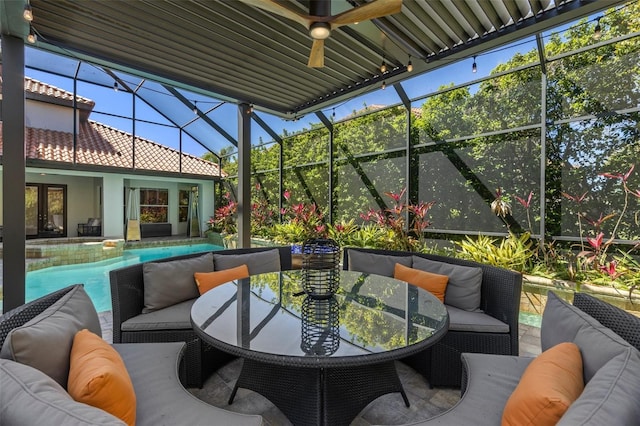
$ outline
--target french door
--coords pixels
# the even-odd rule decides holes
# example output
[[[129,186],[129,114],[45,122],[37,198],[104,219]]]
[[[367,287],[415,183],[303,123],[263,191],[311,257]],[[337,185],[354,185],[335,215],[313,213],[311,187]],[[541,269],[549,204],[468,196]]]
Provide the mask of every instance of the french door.
[[[27,183],[25,191],[26,215],[26,238],[67,237],[67,223],[66,198],[67,186],[59,184],[43,184]]]

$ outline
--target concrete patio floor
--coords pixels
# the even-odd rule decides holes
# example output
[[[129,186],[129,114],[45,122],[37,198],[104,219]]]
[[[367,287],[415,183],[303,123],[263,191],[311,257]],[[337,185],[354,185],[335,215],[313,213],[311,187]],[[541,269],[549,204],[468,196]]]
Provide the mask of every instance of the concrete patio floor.
[[[419,374],[401,362],[396,362],[400,379],[412,406],[407,408],[398,392],[379,397],[362,410],[350,425],[357,426],[365,426],[377,424],[400,425],[427,419],[453,406],[459,399],[460,393],[458,389],[437,388],[430,389],[426,380]],[[239,389],[233,404],[226,404],[241,369],[241,360],[234,360],[213,374],[205,383],[202,389],[188,389],[192,394],[210,404],[232,411],[250,414],[259,414],[263,416],[264,424],[270,426],[286,426],[291,424],[278,408],[258,393],[245,389]],[[520,356],[535,356],[540,353],[540,328],[521,324],[519,329],[520,343]],[[111,312],[103,312],[99,314],[105,340],[112,342],[112,321]]]

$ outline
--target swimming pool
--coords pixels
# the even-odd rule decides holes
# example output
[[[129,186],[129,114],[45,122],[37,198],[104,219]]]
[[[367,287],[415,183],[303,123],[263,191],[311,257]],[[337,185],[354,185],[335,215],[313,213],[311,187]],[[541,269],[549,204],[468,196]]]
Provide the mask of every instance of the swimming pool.
[[[210,244],[196,244],[192,245],[172,246],[125,250],[122,257],[98,262],[53,267],[27,272],[26,280],[25,298],[27,302],[72,284],[83,283],[98,312],[108,311],[112,310],[109,280],[109,271],[115,269],[135,264],[179,255],[209,251],[222,250],[223,247]]]

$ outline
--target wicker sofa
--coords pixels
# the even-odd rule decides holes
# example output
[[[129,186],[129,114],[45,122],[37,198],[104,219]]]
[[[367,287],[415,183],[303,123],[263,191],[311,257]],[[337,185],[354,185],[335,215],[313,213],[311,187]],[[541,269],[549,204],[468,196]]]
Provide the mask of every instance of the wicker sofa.
[[[428,420],[410,424],[414,426],[446,425],[453,426],[470,424],[481,425],[540,424],[541,421],[517,422],[509,421],[509,416],[519,415],[521,410],[539,419],[544,418],[544,410],[558,403],[556,390],[564,387],[550,377],[564,375],[563,371],[556,370],[550,373],[540,369],[550,367],[551,363],[560,364],[557,358],[545,358],[546,364],[538,364],[529,377],[535,376],[538,384],[555,382],[546,387],[539,387],[533,392],[531,387],[526,387],[525,399],[511,397],[524,379],[526,370],[543,356],[550,356],[553,348],[564,342],[572,342],[578,346],[580,354],[584,387],[578,395],[577,399],[570,403],[556,423],[561,426],[598,426],[607,424],[626,425],[636,425],[640,416],[640,352],[634,345],[640,341],[640,319],[626,312],[586,294],[576,293],[573,306],[550,292],[544,313],[541,329],[542,354],[536,358],[515,356],[466,353],[462,355],[464,369],[461,400],[449,410]],[[604,322],[610,324],[611,328],[604,326]]]
[[[426,377],[431,386],[460,387],[462,375],[461,353],[466,352],[512,355],[518,355],[519,351],[518,337],[519,307],[523,277],[519,273],[483,264],[452,258],[421,253],[359,248],[346,248],[344,252],[343,269],[393,276],[393,263],[402,262],[407,266],[416,265],[421,259],[443,263],[447,268],[458,266],[481,269],[481,282],[479,300],[479,309],[470,312],[448,305],[448,298],[445,296],[445,304],[449,310],[450,324],[448,333],[434,346],[419,354],[403,360]],[[358,259],[354,263],[354,255]]]
[[[44,424],[59,425],[125,425],[121,419],[99,408],[72,399],[55,375],[45,373],[51,366],[51,359],[56,357],[48,348],[53,346],[59,351],[70,350],[74,333],[85,327],[91,329],[99,326],[98,316],[90,300],[79,284],[62,289],[21,306],[0,317],[0,345],[3,356],[0,360],[0,425],[16,425]],[[149,425],[256,425],[262,424],[261,417],[230,412],[207,404],[191,395],[182,385],[179,379],[184,373],[183,358],[185,343],[116,344],[112,346],[123,360],[135,392],[135,420],[138,426]],[[8,353],[15,355],[16,359],[6,359],[5,346],[12,347]],[[43,331],[54,329],[55,338]],[[64,370],[63,366],[54,366],[56,372]],[[15,337],[15,330],[20,330],[20,337]],[[5,345],[5,340],[13,340]],[[47,369],[41,368],[44,363]]]
[[[137,264],[110,271],[110,280],[113,321],[113,343],[185,342],[187,345],[185,354],[186,374],[186,386],[191,387],[201,387],[203,380],[210,373],[229,360],[230,356],[207,345],[195,334],[190,321],[190,310],[195,298],[152,313],[143,313],[145,298],[144,264]],[[291,247],[267,247],[224,250],[213,252],[217,256],[226,256],[233,257],[253,254],[276,250],[278,251],[281,270],[291,269]],[[158,260],[153,263],[163,263],[195,258],[203,255],[199,253],[179,256]]]

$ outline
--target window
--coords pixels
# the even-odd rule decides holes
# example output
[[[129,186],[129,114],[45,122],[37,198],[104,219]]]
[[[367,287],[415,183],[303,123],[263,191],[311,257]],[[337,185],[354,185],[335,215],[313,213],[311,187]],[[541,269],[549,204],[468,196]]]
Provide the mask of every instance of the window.
[[[140,217],[141,223],[159,223],[168,222],[168,189],[148,189],[140,188]]]

